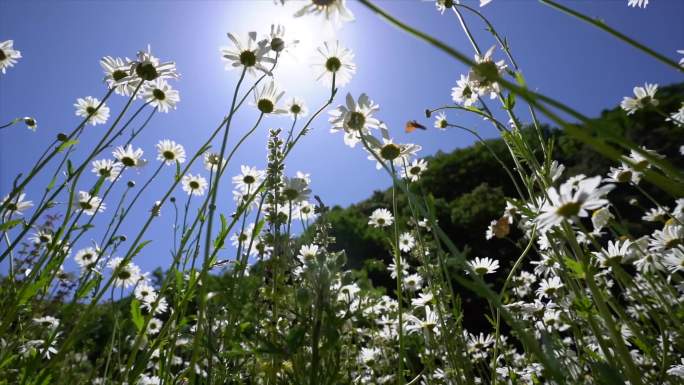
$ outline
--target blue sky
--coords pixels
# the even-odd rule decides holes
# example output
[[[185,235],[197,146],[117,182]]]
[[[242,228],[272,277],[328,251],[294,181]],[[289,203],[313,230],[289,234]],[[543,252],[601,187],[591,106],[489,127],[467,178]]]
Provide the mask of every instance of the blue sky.
[[[229,45],[226,32],[244,34],[252,29],[265,34],[273,22],[283,22],[302,42],[294,55],[287,56],[275,76],[289,96],[302,96],[313,111],[327,99],[328,86],[315,82],[307,62],[322,40],[336,38],[355,52],[358,72],[349,85],[341,89],[334,104],[342,103],[344,95],[365,92],[382,107],[378,116],[387,123],[398,142],[413,141],[423,146],[423,156],[471,145],[473,139],[462,132],[418,132],[409,136],[403,133],[403,123],[414,118],[431,127],[423,112],[426,108],[450,104],[450,89],[466,68],[449,57],[389,25],[352,0],[348,3],[357,20],[336,30],[311,15],[297,20],[290,16],[302,5],[295,1],[285,7],[275,6],[272,1],[17,1],[0,1],[0,40],[13,39],[24,57],[0,79],[0,124],[19,116],[34,116],[40,125],[37,134],[18,126],[0,131],[0,196],[7,193],[16,174],[27,171],[58,132],[68,132],[79,123],[72,106],[76,98],[90,96],[101,98],[105,91],[98,59],[106,55],[131,57],[150,43],[153,53],[164,60],[174,60],[183,77],[172,85],[180,91],[181,101],[176,111],[157,115],[134,145],[142,147],[153,165],[126,177],[142,184],[156,167],[154,144],[160,139],[171,139],[183,144],[189,153],[194,152],[225,113],[239,72],[224,70],[218,48]],[[603,109],[613,107],[636,85],[646,82],[664,84],[682,81],[682,75],[592,27],[531,0],[496,0],[481,10],[508,40],[531,88],[563,101],[586,115],[596,115]],[[313,124],[314,131],[304,139],[288,160],[287,175],[300,171],[311,173],[313,190],[329,204],[347,205],[368,197],[373,190],[387,188],[390,180],[375,168],[362,150],[345,147],[340,134],[330,134],[326,115]],[[677,49],[684,49],[684,2],[675,0],[653,0],[647,9],[628,8],[625,0],[567,2],[570,6],[598,18],[659,52],[678,60]],[[397,17],[471,55],[472,51],[453,13],[438,14],[430,2],[396,0],[376,2]],[[288,118],[269,118],[243,146],[228,169],[228,177],[238,173],[241,163],[264,168],[267,128],[289,127]],[[155,240],[136,260],[145,270],[169,264],[168,240],[173,213],[168,207],[145,238]],[[172,172],[170,168],[143,198],[135,215],[125,223],[125,234],[135,234],[149,207],[168,185]],[[249,129],[257,117],[254,107],[245,106],[236,118],[231,143],[235,143],[236,135]],[[487,138],[496,134],[486,123],[461,113],[449,115],[450,120],[479,130]],[[477,19],[470,17],[469,22],[483,48],[495,44]],[[53,170],[49,170],[26,189],[30,199],[38,199]],[[84,149],[102,134],[103,126],[88,127],[80,145]],[[229,213],[233,207],[227,178],[220,207]],[[115,113],[125,101],[116,95],[109,104]],[[87,189],[95,178],[87,174],[82,189]],[[200,164],[191,171],[206,174]],[[184,193],[179,189],[175,195],[181,201]]]

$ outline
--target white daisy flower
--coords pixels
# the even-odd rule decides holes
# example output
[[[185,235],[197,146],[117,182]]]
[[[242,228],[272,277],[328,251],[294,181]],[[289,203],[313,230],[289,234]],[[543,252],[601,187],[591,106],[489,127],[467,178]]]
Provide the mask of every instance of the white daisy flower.
[[[308,114],[308,109],[303,99],[296,97],[292,97],[286,104],[285,108],[287,112],[291,117],[293,119],[306,117]]]
[[[470,80],[470,78],[462,74],[457,82],[456,86],[452,88],[451,96],[453,101],[457,104],[467,107],[471,106],[477,102],[478,98],[478,94],[474,86]]]
[[[155,335],[159,332],[163,325],[163,322],[159,319],[154,317],[149,320],[147,327],[146,332],[149,335]]]
[[[214,173],[218,172],[219,167],[219,163],[221,163],[221,168],[225,167],[226,159],[222,159],[220,162],[220,155],[216,153],[205,153],[203,162],[206,170]]]
[[[633,90],[635,97],[624,97],[620,107],[628,113],[626,114],[632,114],[649,105],[656,106],[660,103],[655,97],[658,88],[658,84],[653,84],[645,83],[644,87],[636,86]]]
[[[597,210],[592,213],[591,219],[594,230],[595,233],[599,233],[603,228],[607,226],[610,220],[614,218],[610,211],[606,206],[602,208]]]
[[[91,171],[99,177],[103,177],[107,179],[112,182],[116,180],[122,169],[122,164],[110,159],[103,159],[99,160],[96,160],[91,163],[92,167],[93,167]]]
[[[651,236],[652,238],[649,243],[649,248],[654,252],[660,253],[661,252],[672,249],[679,245],[684,244],[684,226],[671,224],[666,224],[663,229],[654,231]]]
[[[644,215],[640,218],[645,221],[652,222],[663,222],[667,221],[670,215],[667,208],[659,207],[649,209]]]
[[[336,25],[342,22],[354,21],[354,16],[350,10],[346,7],[346,0],[308,0],[308,4],[304,6],[295,13],[293,17],[300,17],[308,14],[317,15],[324,15],[326,20]]]
[[[270,49],[275,52],[283,52],[294,46],[300,42],[297,40],[285,40],[285,26],[278,24],[271,24],[271,30],[269,36],[269,42],[268,44]]]
[[[74,257],[74,261],[79,265],[82,270],[93,269],[101,251],[98,247],[88,247],[78,251]]]
[[[415,298],[411,299],[411,302],[412,306],[417,307],[423,307],[427,305],[432,302],[434,298],[432,293],[419,293],[417,298]]]
[[[406,232],[399,235],[399,246],[400,250],[407,253],[411,251],[415,245],[415,239],[410,233]]]
[[[35,318],[34,317],[33,322],[41,326],[46,327],[51,330],[54,330],[58,328],[60,324],[60,320],[54,317],[50,316],[42,316],[44,317]]]
[[[164,162],[168,165],[172,165],[176,163],[184,163],[186,159],[186,154],[184,149],[182,145],[178,144],[174,141],[166,139],[156,144],[157,152],[158,150],[157,160]]]
[[[448,122],[446,118],[446,114],[444,112],[440,112],[435,116],[434,127],[439,129],[441,130],[445,130],[448,126]]]
[[[282,114],[287,113],[287,110],[277,107],[277,104],[285,93],[284,91],[280,91],[274,81],[271,81],[261,87],[256,89],[254,93],[254,104],[261,113],[266,114]]]
[[[281,192],[285,199],[294,203],[308,200],[311,193],[308,183],[307,178],[301,176],[301,172],[300,175],[291,178],[289,177],[283,177],[283,186]]]
[[[183,191],[190,195],[202,196],[207,188],[208,184],[205,178],[199,175],[186,174],[181,181]]]
[[[233,183],[236,189],[243,194],[252,193],[256,190],[256,186],[258,186],[263,180],[265,172],[261,170],[257,170],[257,167],[252,167],[241,165],[241,174],[237,175],[232,178]]]
[[[110,260],[107,265],[112,271],[114,278],[113,284],[117,287],[122,287],[125,289],[136,284],[141,277],[140,268],[136,265],[129,261],[128,263],[122,264],[124,258],[117,257]]]
[[[178,90],[172,89],[166,80],[158,78],[153,81],[146,82],[142,93],[144,100],[159,111],[165,113],[166,113],[171,109],[176,109],[176,106],[180,99]]]
[[[225,68],[228,70],[234,68],[243,68],[248,73],[252,75],[256,75],[258,70],[271,75],[270,70],[263,65],[266,63],[275,63],[274,59],[267,56],[270,49],[267,39],[257,42],[257,36],[256,32],[249,32],[246,39],[244,40],[230,33],[226,34],[233,44],[233,47],[222,47],[220,51],[222,55],[222,59],[226,62]]]
[[[684,126],[684,102],[677,111],[670,114],[666,121],[671,121],[675,124],[679,126]]]
[[[74,204],[74,208],[82,210],[87,215],[91,216],[98,212],[103,212],[106,207],[105,203],[99,197],[91,195],[88,191],[79,191],[77,200]]]
[[[368,224],[376,228],[385,227],[392,225],[394,221],[394,217],[390,211],[384,208],[380,208],[375,210],[374,210],[369,219]]]
[[[110,109],[103,103],[99,108],[97,108],[100,104],[99,100],[90,96],[83,98],[78,98],[76,103],[74,105],[76,108],[75,115],[87,118],[87,122],[93,126],[106,123],[110,115]]]
[[[4,210],[6,211],[5,215],[9,216],[10,215],[17,214],[21,215],[23,211],[28,209],[33,206],[32,201],[24,200],[26,196],[26,193],[22,193],[9,200],[9,194],[4,197],[0,203],[0,206],[4,206]]]
[[[423,280],[423,279],[419,274],[415,273],[404,277],[403,282],[403,286],[405,290],[408,290],[414,292],[419,290],[422,288]]]
[[[314,244],[308,245],[302,245],[300,249],[297,257],[302,264],[306,266],[308,264],[315,262],[319,250],[319,246]]]
[[[330,116],[329,121],[332,125],[331,130],[332,133],[340,131],[344,131],[345,134],[344,143],[353,148],[360,140],[361,135],[369,134],[371,128],[378,128],[381,122],[372,116],[379,110],[379,105],[375,104],[364,92],[359,97],[357,102],[349,92],[346,97],[346,105],[340,105],[334,110],[329,112]]]
[[[642,174],[634,170],[627,165],[623,163],[620,167],[610,167],[608,175],[607,181],[617,183],[631,183],[635,185],[638,185],[641,179]]]
[[[124,59],[107,56],[101,59],[100,63],[105,73],[105,82],[111,90],[113,87],[115,93],[124,96],[131,96],[142,80],[139,78],[131,76],[131,69],[132,63],[128,58]]]
[[[143,151],[142,149],[138,148],[134,150],[131,144],[128,144],[125,148],[122,146],[118,146],[113,152],[113,156],[122,164],[127,167],[136,167],[141,166],[145,163],[142,159]]]
[[[475,55],[476,66],[471,69],[468,75],[468,81],[480,96],[489,93],[492,99],[497,97],[501,90],[497,80],[505,72],[506,66],[505,62],[502,60],[495,62],[493,59],[493,54],[496,46],[492,46],[484,55]]]
[[[598,258],[599,262],[602,267],[610,267],[611,263],[615,263],[620,264],[626,261],[630,254],[631,242],[627,240],[625,241],[609,241],[607,249],[605,248],[598,252],[592,253]]]
[[[602,181],[601,175],[590,178],[585,178],[582,174],[581,178],[572,178],[562,184],[558,190],[554,187],[550,187],[547,191],[548,200],[544,202],[541,208],[541,213],[535,220],[539,225],[541,229],[548,229],[559,224],[564,220],[571,220],[576,217],[588,217],[587,210],[596,210],[608,204],[608,200],[603,197],[615,187],[611,184],[606,184],[599,187]]]
[[[364,135],[363,139],[365,139],[370,149],[363,147],[368,152],[373,151],[368,157],[369,160],[376,162],[376,169],[380,170],[383,166],[376,157],[376,154],[382,161],[391,161],[396,169],[401,169],[410,162],[410,158],[423,148],[418,145],[409,143],[403,144],[394,143],[389,136],[387,128],[382,122],[379,127],[383,136],[382,143],[374,137],[370,135]]]
[[[143,303],[154,303],[157,299],[157,293],[155,289],[146,282],[143,281],[138,284],[135,289],[134,294],[136,299]]]
[[[313,220],[316,216],[315,210],[315,206],[311,202],[307,201],[303,201],[298,203],[296,207],[293,211],[293,215],[292,215],[294,219],[300,219],[306,221]]]
[[[402,177],[408,179],[409,179],[413,182],[417,182],[422,174],[426,171],[428,166],[427,162],[423,159],[414,159],[413,162],[402,169]]]
[[[537,291],[537,296],[541,299],[545,297],[551,297],[560,289],[564,286],[558,276],[553,276],[549,278],[544,278],[540,281],[540,285]]]
[[[492,274],[496,272],[499,267],[499,261],[491,258],[483,258],[477,257],[472,261],[468,261],[467,264],[475,273],[479,275]]]
[[[676,248],[673,248],[663,261],[668,270],[673,274],[677,272],[684,272],[684,246],[681,245]]]
[[[340,45],[339,41],[333,42],[324,42],[323,46],[316,49],[320,56],[316,58],[312,67],[317,74],[316,79],[324,84],[331,84],[333,76],[335,77],[335,85],[340,87],[348,84],[351,79],[356,72],[356,65],[353,61],[355,56],[352,51]]]
[[[18,59],[22,57],[21,52],[13,48],[13,40],[8,40],[0,42],[0,70],[4,74],[6,73],[6,69],[14,66]]]
[[[175,62],[160,62],[160,60],[151,54],[151,48],[148,44],[147,51],[138,51],[136,61],[132,62],[131,67],[131,73],[135,75],[139,78],[145,81],[152,81],[159,78],[164,79],[179,78],[179,74],[177,72]]]

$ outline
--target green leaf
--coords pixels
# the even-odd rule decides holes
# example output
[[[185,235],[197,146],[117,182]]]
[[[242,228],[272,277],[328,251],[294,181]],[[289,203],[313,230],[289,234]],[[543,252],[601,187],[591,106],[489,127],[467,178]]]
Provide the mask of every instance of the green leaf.
[[[13,228],[22,222],[22,219],[16,219],[11,221],[0,224],[0,231],[5,231],[9,230]]]
[[[62,143],[57,149],[57,151],[58,153],[63,151],[68,148],[80,142],[76,139],[73,139]]]
[[[136,327],[136,328],[139,333],[142,329],[144,324],[144,320],[140,308],[140,303],[137,299],[132,299],[130,306],[131,318],[132,321]]]

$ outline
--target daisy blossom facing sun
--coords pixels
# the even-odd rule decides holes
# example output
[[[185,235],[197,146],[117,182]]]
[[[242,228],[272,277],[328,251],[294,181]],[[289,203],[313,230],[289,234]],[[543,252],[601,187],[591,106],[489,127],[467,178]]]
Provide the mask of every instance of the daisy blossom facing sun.
[[[158,111],[166,113],[171,109],[176,109],[176,105],[180,101],[179,92],[171,88],[167,81],[161,78],[158,78],[153,81],[145,83],[143,94],[144,100],[152,106],[157,108]]]
[[[118,146],[113,153],[114,158],[115,158],[122,164],[127,167],[137,167],[141,166],[145,163],[142,159],[143,151],[142,149],[138,148],[134,150],[132,145],[128,144],[126,147]]]
[[[256,75],[260,71],[271,75],[270,69],[265,67],[265,63],[274,64],[275,60],[267,55],[270,49],[269,45],[267,40],[257,41],[257,32],[249,32],[245,40],[231,33],[226,34],[233,44],[233,47],[222,47],[220,50],[223,59],[226,63],[225,69],[240,68],[251,75]]]
[[[367,94],[363,93],[359,96],[358,101],[355,101],[352,95],[349,92],[346,97],[346,104],[338,106],[335,110],[329,112],[330,116],[329,121],[332,125],[330,132],[334,133],[340,131],[345,132],[344,141],[348,146],[353,147],[361,140],[361,136],[369,133],[371,128],[378,128],[381,122],[372,116],[379,110],[379,106],[370,99]]]
[[[336,86],[344,86],[349,83],[356,72],[356,65],[353,61],[355,56],[352,51],[340,45],[339,41],[333,42],[324,42],[323,46],[316,49],[320,56],[316,57],[312,66],[317,74],[316,80],[326,84],[330,84],[334,75]]]
[[[176,163],[184,163],[186,159],[186,154],[184,149],[182,145],[178,144],[174,141],[166,139],[156,144],[157,152],[158,150],[157,160],[164,162],[168,165],[172,165]]]
[[[122,287],[126,289],[136,284],[140,280],[141,276],[140,268],[136,265],[129,261],[125,265],[122,257],[117,257],[110,260],[107,265],[112,271],[114,278],[113,283],[115,287]]]
[[[74,105],[76,108],[75,115],[87,118],[87,122],[93,126],[106,123],[110,114],[110,109],[103,102],[101,106],[99,100],[90,96],[83,98],[78,98],[76,103]]]
[[[202,196],[207,188],[208,184],[205,178],[199,175],[188,174],[183,177],[181,181],[182,185],[182,189],[189,195]]]
[[[374,210],[369,219],[368,224],[373,226],[377,228],[390,226],[394,222],[394,218],[391,212],[383,207],[378,209]]]
[[[285,93],[284,91],[280,91],[279,88],[274,81],[270,81],[270,82],[255,90],[254,95],[254,104],[261,113],[266,114],[283,114],[288,112],[284,109],[277,107],[277,104]]]

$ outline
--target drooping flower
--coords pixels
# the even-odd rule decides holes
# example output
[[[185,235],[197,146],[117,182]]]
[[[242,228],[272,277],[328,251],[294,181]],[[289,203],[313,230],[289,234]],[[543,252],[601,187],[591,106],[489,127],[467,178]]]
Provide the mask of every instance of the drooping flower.
[[[346,98],[346,105],[341,105],[335,110],[329,112],[330,115],[329,122],[332,123],[331,132],[343,131],[345,134],[344,141],[348,146],[353,147],[361,140],[361,135],[365,135],[369,133],[371,128],[379,128],[380,122],[372,116],[379,110],[379,105],[376,104],[364,93],[359,96],[356,102],[349,92]]]
[[[186,159],[186,154],[183,146],[171,140],[165,139],[156,144],[157,152],[158,150],[157,160],[164,162],[168,165],[172,165],[176,163],[184,163]]]
[[[83,98],[78,98],[76,103],[74,105],[76,108],[75,115],[87,118],[87,122],[93,126],[106,123],[110,114],[110,109],[103,102],[101,106],[99,100],[90,96]]]
[[[666,121],[670,121],[677,125],[681,127],[684,126],[684,102],[677,111],[670,114]]]
[[[4,74],[6,73],[6,69],[14,66],[18,59],[22,57],[21,52],[13,48],[13,40],[8,40],[0,42],[0,70]]]
[[[644,87],[636,86],[633,90],[635,97],[624,97],[620,105],[622,109],[626,111],[628,115],[633,113],[649,105],[656,106],[660,103],[655,97],[658,88],[658,84],[653,84],[645,83]]]
[[[227,63],[225,69],[240,68],[252,75],[256,75],[258,70],[271,75],[270,69],[266,68],[265,63],[274,64],[275,60],[267,56],[270,49],[268,40],[262,40],[257,42],[257,36],[256,32],[249,32],[244,40],[231,33],[226,34],[233,44],[233,47],[222,47],[220,51],[222,55],[222,59]]]
[[[181,180],[182,188],[188,195],[202,196],[207,188],[208,184],[205,178],[199,175],[186,174]]]
[[[324,42],[323,46],[318,48],[317,51],[320,55],[312,66],[317,74],[316,80],[321,81],[325,84],[331,84],[334,75],[336,86],[343,86],[348,83],[356,72],[356,66],[354,62],[354,55],[352,51],[340,45],[339,41],[333,42]]]
[[[153,81],[146,82],[142,93],[144,100],[159,111],[165,113],[166,113],[171,109],[176,109],[176,105],[180,101],[179,92],[171,87],[166,80],[162,78],[158,78]]]
[[[374,210],[369,219],[368,224],[376,228],[385,227],[392,225],[394,218],[391,212],[383,207],[378,209]]]

